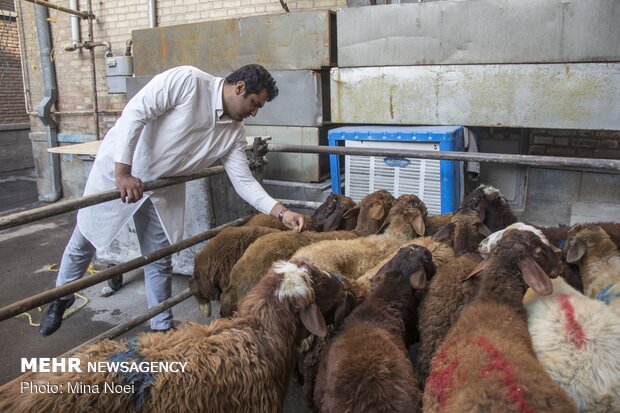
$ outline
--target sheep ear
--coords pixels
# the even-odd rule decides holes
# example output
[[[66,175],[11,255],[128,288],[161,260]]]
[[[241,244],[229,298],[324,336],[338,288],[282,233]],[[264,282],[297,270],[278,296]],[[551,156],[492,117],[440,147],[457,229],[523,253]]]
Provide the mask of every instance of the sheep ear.
[[[533,258],[526,256],[518,262],[518,267],[527,285],[539,295],[550,295],[553,291],[553,287],[550,278],[540,266],[536,262]]]
[[[379,234],[383,232],[389,225],[390,221],[390,217],[388,216],[385,220],[381,226],[378,230],[377,233]]]
[[[424,269],[420,268],[418,269],[412,273],[409,278],[411,286],[416,289],[421,289],[427,286],[427,278]]]
[[[479,273],[485,269],[486,269],[489,264],[489,260],[484,260],[477,264],[477,265],[470,273],[462,278],[461,277],[461,281],[465,281],[469,279]]]
[[[580,240],[573,240],[569,244],[566,256],[566,261],[569,263],[576,263],[582,258],[586,251],[586,246],[584,242]]]
[[[347,293],[345,298],[339,305],[335,312],[334,317],[334,328],[338,328],[347,316],[351,311],[351,303],[352,299],[351,295]]]
[[[420,213],[414,218],[413,223],[413,227],[416,232],[419,236],[424,236],[425,230],[425,224],[421,213]]]
[[[343,217],[343,214],[341,214],[341,209],[340,211],[337,207],[328,217],[324,222],[323,227],[323,231],[325,232],[337,230],[340,225]]]
[[[449,223],[445,225],[444,225],[438,229],[438,231],[432,236],[432,240],[438,242],[443,242],[449,239],[450,236],[453,230],[454,225],[453,223]]]
[[[342,217],[346,219],[352,218],[358,215],[360,210],[360,206],[358,205],[357,205],[345,212]]]
[[[371,219],[379,221],[379,220],[384,219],[383,218],[385,214],[385,209],[382,203],[374,203],[369,209],[369,214],[368,214]]]
[[[312,303],[301,311],[300,316],[302,322],[306,329],[311,333],[320,337],[324,337],[327,333],[327,329],[325,321],[323,317],[316,304]]]
[[[492,234],[491,230],[483,223],[481,222],[477,224],[477,229],[480,235],[487,237],[491,235]]]

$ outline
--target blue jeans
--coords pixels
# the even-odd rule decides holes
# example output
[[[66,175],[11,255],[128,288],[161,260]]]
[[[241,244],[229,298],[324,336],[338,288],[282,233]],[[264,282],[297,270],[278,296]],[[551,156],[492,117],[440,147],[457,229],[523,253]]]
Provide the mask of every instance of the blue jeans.
[[[55,286],[59,286],[83,277],[96,251],[93,245],[84,237],[76,226],[63,254]],[[170,245],[154,207],[148,198],[133,216],[142,256]],[[171,281],[172,268],[171,257],[168,256],[144,266],[145,287],[149,309],[171,297]],[[149,319],[151,328],[157,330],[171,328],[173,316],[171,308]]]

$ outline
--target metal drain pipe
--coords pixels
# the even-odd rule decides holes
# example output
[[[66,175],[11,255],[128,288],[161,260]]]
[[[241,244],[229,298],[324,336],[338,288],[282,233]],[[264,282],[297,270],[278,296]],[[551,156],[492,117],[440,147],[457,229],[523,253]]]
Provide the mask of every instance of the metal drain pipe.
[[[51,40],[50,29],[48,21],[48,11],[47,7],[37,4],[35,7],[37,34],[40,52],[41,68],[44,86],[44,95],[36,110],[37,116],[47,128],[47,142],[48,148],[58,147],[58,126],[51,114],[51,107],[57,102],[57,87],[55,71],[53,63],[51,59]],[[62,197],[62,190],[60,172],[60,154],[48,153],[48,167],[49,171],[51,188],[49,193],[40,196],[40,200],[47,202],[54,202],[58,200]]]

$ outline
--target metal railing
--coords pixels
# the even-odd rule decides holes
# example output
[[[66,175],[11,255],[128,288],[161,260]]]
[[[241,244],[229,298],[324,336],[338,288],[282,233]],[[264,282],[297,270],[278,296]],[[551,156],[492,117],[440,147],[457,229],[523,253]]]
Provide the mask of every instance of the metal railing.
[[[387,156],[429,159],[505,163],[566,169],[576,169],[620,173],[620,161],[616,160],[503,154],[384,149],[274,144],[265,145],[266,151],[300,153],[320,153],[342,155]],[[43,292],[0,308],[0,322],[43,304],[94,285],[192,246],[211,238],[227,227],[243,224],[250,216],[246,216],[207,231],[144,256],[139,257],[93,275]],[[119,198],[118,191],[108,191],[68,201],[61,202],[40,208],[0,217],[0,230],[50,217],[81,208]],[[189,290],[184,291],[122,325],[117,326],[84,343],[80,347],[103,338],[114,338],[147,320],[156,314],[181,302],[190,296]],[[194,175],[160,179],[145,183],[145,192],[222,173],[225,168],[217,166]],[[305,208],[315,208],[320,204],[316,202],[289,200],[280,200],[283,204]]]

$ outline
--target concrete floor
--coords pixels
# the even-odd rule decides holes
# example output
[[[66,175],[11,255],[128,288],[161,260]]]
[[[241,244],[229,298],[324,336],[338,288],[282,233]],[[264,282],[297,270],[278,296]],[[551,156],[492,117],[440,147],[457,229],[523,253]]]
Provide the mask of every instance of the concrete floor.
[[[48,337],[39,336],[37,327],[32,325],[26,316],[10,319],[0,323],[0,385],[20,376],[20,361],[22,357],[56,357],[97,335],[144,312],[147,307],[142,271],[136,270],[124,275],[124,286],[110,297],[102,297],[100,293],[105,283],[85,289],[81,293],[87,301],[83,308],[64,321],[60,330]],[[4,306],[55,286],[56,273],[49,268],[58,262],[75,224],[75,212],[72,212],[0,232],[0,306]],[[37,199],[33,170],[26,170],[0,176],[0,216],[43,205]],[[205,323],[212,321],[201,315],[194,299],[190,297],[173,309],[176,322],[190,320]],[[285,404],[284,413],[301,413],[309,411],[303,402],[301,386],[291,383]],[[187,288],[188,277],[181,275],[173,275],[173,295]],[[124,335],[131,336],[148,329],[147,322]],[[38,324],[41,313],[39,309],[29,311],[33,323]],[[86,302],[78,298],[74,307]],[[219,309],[214,307],[214,314],[219,313]]]

